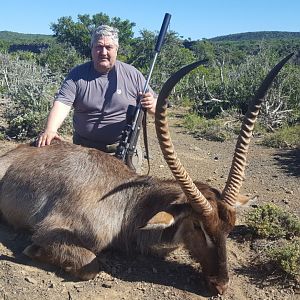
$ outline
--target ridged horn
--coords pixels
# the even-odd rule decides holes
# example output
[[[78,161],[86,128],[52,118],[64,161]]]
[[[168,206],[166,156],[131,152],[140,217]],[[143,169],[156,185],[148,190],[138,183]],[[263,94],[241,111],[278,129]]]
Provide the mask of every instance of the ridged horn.
[[[222,193],[222,198],[228,205],[234,206],[241,187],[244,176],[244,173],[246,165],[246,156],[248,152],[249,145],[255,122],[260,109],[262,103],[267,92],[273,81],[279,72],[285,64],[293,55],[293,52],[283,59],[270,71],[261,84],[249,106],[242,123],[240,132],[238,137],[234,155],[232,163],[226,184],[226,185]]]
[[[180,186],[190,202],[193,208],[204,216],[209,216],[212,212],[212,208],[209,202],[197,188],[178,158],[171,140],[167,118],[167,99],[173,88],[181,78],[197,67],[206,63],[207,59],[202,61],[198,61],[184,67],[172,75],[164,84],[158,96],[155,117],[156,132],[160,147],[166,161],[169,167]]]

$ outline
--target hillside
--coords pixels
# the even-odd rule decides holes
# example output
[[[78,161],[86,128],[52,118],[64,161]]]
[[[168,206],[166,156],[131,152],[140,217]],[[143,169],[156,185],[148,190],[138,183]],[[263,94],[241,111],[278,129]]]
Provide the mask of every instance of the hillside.
[[[28,34],[20,33],[9,31],[0,31],[0,40],[8,42],[26,42],[27,43],[31,41],[32,42],[41,42],[48,41],[52,39],[53,39],[52,35],[36,34]]]
[[[269,40],[290,39],[300,39],[300,32],[291,32],[271,31],[261,31],[257,32],[251,32],[239,33],[222,36],[215,37],[207,40],[215,42],[224,41],[242,41]]]
[[[206,40],[215,42],[224,41],[243,41],[252,40],[250,41],[259,40],[265,40],[288,39],[300,39],[300,32],[292,32],[270,31],[262,31],[258,32],[251,32],[239,33],[221,36],[214,37]],[[49,40],[53,39],[53,35],[37,34],[27,34],[8,31],[0,31],[0,40],[7,41],[7,42],[24,41],[28,42],[31,41],[35,42]]]

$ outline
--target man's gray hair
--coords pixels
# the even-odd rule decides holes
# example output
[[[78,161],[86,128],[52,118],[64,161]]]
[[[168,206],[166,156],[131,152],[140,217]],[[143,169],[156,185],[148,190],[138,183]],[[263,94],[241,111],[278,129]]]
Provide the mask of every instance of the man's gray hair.
[[[91,49],[96,42],[100,41],[98,40],[104,37],[110,37],[115,45],[118,47],[119,43],[118,42],[118,34],[119,30],[116,28],[106,25],[100,25],[100,26],[96,28],[93,32],[91,39]]]

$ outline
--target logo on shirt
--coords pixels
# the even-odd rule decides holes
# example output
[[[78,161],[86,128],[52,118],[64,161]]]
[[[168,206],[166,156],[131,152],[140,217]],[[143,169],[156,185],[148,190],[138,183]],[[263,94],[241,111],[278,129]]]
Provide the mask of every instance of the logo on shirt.
[[[116,93],[119,95],[122,93],[121,90],[122,89],[117,89]]]

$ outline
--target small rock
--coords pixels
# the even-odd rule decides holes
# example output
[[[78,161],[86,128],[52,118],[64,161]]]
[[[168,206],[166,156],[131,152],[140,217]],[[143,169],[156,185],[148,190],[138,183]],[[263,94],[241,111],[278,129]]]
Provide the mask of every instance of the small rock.
[[[107,288],[112,288],[112,285],[107,283],[103,283],[102,286],[102,287]]]
[[[171,292],[168,290],[166,290],[162,293],[166,296]]]
[[[97,277],[98,277],[103,280],[108,281],[113,281],[114,279],[111,275],[102,271],[102,272],[99,273]]]
[[[25,281],[27,281],[28,282],[36,285],[37,283],[38,282],[34,279],[30,277],[25,277]]]

